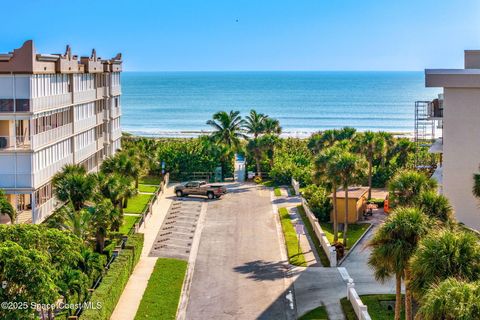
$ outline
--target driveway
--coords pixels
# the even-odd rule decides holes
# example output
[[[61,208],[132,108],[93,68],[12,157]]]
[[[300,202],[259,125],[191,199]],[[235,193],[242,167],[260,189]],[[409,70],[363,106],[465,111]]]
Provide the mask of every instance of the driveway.
[[[288,267],[281,257],[281,245],[273,212],[269,191],[252,184],[228,184],[229,193],[221,199],[208,202],[206,218],[200,241],[186,314],[186,319],[290,319],[292,315],[286,297],[288,290],[288,282],[285,276]]]

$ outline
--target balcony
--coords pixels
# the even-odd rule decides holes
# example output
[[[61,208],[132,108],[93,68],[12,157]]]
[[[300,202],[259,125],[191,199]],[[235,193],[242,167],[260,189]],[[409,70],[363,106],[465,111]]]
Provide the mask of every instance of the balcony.
[[[431,120],[439,120],[443,119],[443,109],[444,111],[443,104],[443,99],[434,99],[433,101],[428,104],[428,108],[427,110],[428,114],[428,118]]]
[[[75,129],[75,133],[83,132],[84,131],[93,127],[97,125],[97,117],[95,116],[87,118],[81,120],[77,120],[75,123],[74,127]]]
[[[74,95],[73,102],[76,104],[82,103],[95,101],[97,98],[97,94],[96,89],[93,89],[91,90],[75,92],[74,91]]]
[[[114,129],[111,134],[111,141],[115,141],[122,137],[121,129],[119,128],[116,129]]]
[[[117,96],[121,94],[121,86],[119,85],[112,85],[110,88],[110,95],[113,96]]]
[[[119,117],[120,115],[121,117],[121,111],[120,107],[111,107],[110,114],[111,119],[114,119]]]
[[[32,149],[36,149],[55,142],[60,141],[69,137],[73,132],[72,125],[71,123],[63,126],[48,130],[38,134],[32,136]]]
[[[29,137],[27,136],[0,136],[0,151],[11,151],[26,150],[30,150],[31,148],[31,142]]]
[[[45,168],[42,169],[38,171],[33,174],[33,187],[36,189],[43,185],[44,184],[49,181],[50,178],[58,172],[67,164],[72,164],[73,162],[73,156],[71,153],[70,155],[62,159],[51,164]]]
[[[97,151],[97,146],[96,141],[93,141],[93,142],[81,149],[75,152],[75,163],[77,163],[77,164],[86,159]]]
[[[64,94],[47,96],[43,97],[31,98],[31,112],[38,112],[50,109],[61,108],[59,107],[67,106],[72,104],[72,97],[71,93],[66,93]]]

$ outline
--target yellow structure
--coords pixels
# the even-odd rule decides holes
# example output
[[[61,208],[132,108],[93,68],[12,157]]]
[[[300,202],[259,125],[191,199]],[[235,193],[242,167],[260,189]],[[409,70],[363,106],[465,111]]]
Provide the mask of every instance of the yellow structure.
[[[349,187],[348,192],[348,223],[355,223],[360,220],[362,216],[366,209],[367,199],[368,187]],[[338,223],[345,223],[345,192],[343,189],[339,189],[336,194],[337,200],[336,204],[337,204]],[[330,215],[330,221],[334,222],[333,221],[333,209]],[[333,192],[329,197],[333,199]]]

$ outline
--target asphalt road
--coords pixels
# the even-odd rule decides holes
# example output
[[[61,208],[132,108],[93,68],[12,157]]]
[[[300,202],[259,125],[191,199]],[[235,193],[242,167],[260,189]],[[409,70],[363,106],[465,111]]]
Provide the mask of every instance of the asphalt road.
[[[195,266],[186,313],[186,319],[286,319],[290,319],[292,312],[286,297],[288,283],[285,279],[286,265],[281,257],[280,242],[270,200],[270,191],[257,189],[257,185],[247,184],[231,184],[227,195],[221,199],[209,202]]]

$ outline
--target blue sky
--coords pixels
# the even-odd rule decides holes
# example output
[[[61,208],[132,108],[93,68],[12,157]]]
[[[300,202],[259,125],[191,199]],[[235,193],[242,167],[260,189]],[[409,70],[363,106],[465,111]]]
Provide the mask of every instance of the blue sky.
[[[45,53],[63,52],[65,44],[70,44],[76,54],[87,55],[94,46],[101,57],[113,56],[118,52],[123,52],[126,70],[153,71],[198,70],[420,70],[433,67],[462,67],[464,49],[480,49],[480,1],[476,0],[303,0],[226,0],[220,1],[166,0],[150,1],[143,0],[85,1],[16,0],[2,3],[2,27],[0,31],[0,52],[6,52],[18,47],[27,39],[34,39],[38,50]]]

